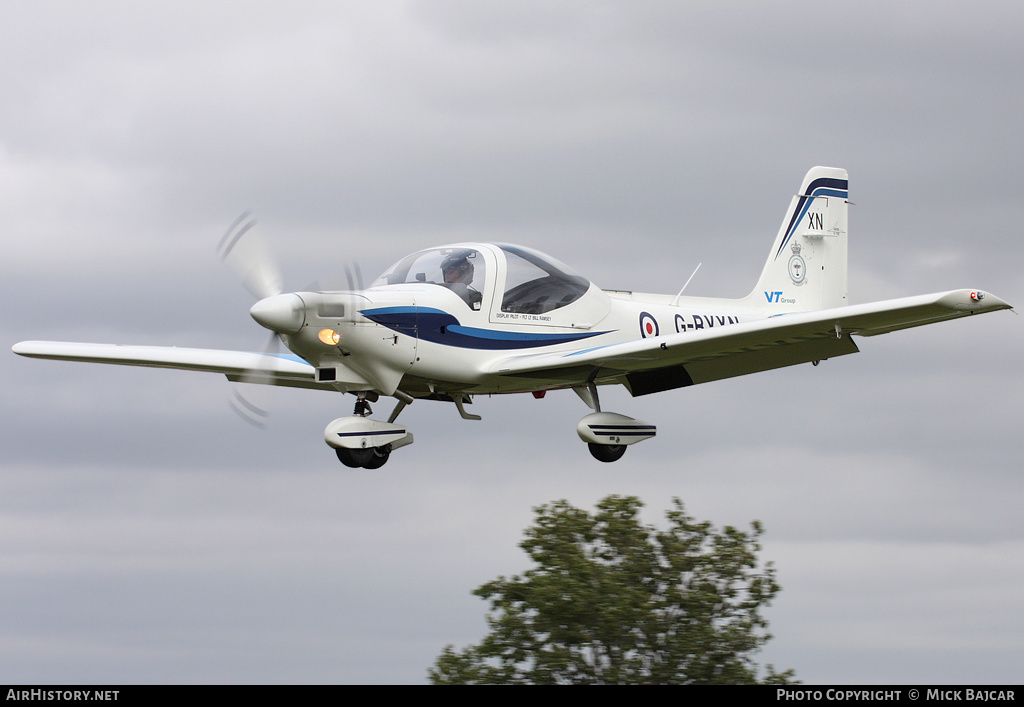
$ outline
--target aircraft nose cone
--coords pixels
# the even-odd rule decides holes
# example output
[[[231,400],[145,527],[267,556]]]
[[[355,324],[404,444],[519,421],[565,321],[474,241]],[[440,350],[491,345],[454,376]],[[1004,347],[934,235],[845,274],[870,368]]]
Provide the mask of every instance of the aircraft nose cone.
[[[250,310],[250,314],[256,322],[268,329],[283,334],[295,334],[299,332],[305,321],[305,304],[297,294],[289,293],[269,297],[259,301]]]

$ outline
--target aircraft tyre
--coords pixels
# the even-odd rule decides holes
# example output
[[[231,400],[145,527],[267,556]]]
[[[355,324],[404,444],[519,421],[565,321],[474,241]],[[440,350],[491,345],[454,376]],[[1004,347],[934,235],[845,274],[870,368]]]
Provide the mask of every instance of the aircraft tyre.
[[[377,469],[383,466],[388,461],[392,448],[392,444],[389,444],[372,448],[372,455],[369,460],[363,464],[363,467],[369,469]]]
[[[626,445],[606,445],[602,444],[588,443],[589,450],[594,458],[602,462],[608,463],[616,461],[622,457],[626,450]]]
[[[351,449],[338,447],[335,451],[340,462],[344,465],[351,468],[361,468],[366,466],[366,464],[372,460],[374,455],[374,448],[356,449]]]

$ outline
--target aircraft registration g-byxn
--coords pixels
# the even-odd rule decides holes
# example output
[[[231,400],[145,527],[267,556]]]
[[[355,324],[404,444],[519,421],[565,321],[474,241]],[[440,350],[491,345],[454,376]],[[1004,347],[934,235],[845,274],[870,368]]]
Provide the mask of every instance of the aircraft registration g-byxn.
[[[476,395],[530,393],[539,398],[550,390],[572,388],[593,411],[581,419],[576,430],[595,458],[606,463],[620,459],[627,446],[655,436],[656,426],[601,409],[597,387],[617,383],[639,396],[858,352],[853,336],[868,336],[1011,307],[998,297],[973,288],[858,305],[847,302],[847,238],[848,176],[844,169],[815,167],[807,173],[785,216],[753,292],[737,300],[603,290],[558,261],[532,249],[506,244],[463,243],[424,250],[402,259],[367,288],[340,292],[281,293],[277,285],[250,287],[262,297],[249,312],[258,323],[275,333],[295,355],[195,349],[29,341],[14,345],[14,352],[29,357],[222,372],[229,380],[351,393],[357,397],[353,414],[328,423],[324,438],[348,467],[380,468],[394,450],[413,442],[412,434],[395,422],[403,408],[418,399],[454,403],[463,419],[481,419],[464,408]],[[369,405],[385,395],[398,400],[387,421],[372,419]],[[271,281],[257,272],[255,280]]]

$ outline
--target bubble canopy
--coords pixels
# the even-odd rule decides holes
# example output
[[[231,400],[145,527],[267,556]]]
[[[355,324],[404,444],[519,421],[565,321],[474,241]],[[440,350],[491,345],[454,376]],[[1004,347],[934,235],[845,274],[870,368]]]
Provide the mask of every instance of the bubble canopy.
[[[529,248],[503,244],[498,247],[505,256],[506,272],[501,307],[502,312],[513,312],[539,314],[563,307],[576,301],[588,291],[590,282],[556,259]]]
[[[540,314],[559,309],[580,299],[590,288],[590,282],[556,259],[530,248],[506,244],[489,245],[479,244],[466,244],[424,250],[409,256],[398,262],[372,283],[371,287],[404,284],[429,284],[448,288],[458,293],[472,309],[479,309],[482,292],[488,291],[491,284],[501,293],[500,310],[509,313]],[[496,267],[488,268],[484,250],[491,254]],[[498,282],[490,283],[487,278],[494,278]]]
[[[376,287],[399,284],[417,284],[421,283],[445,285],[444,267],[456,261],[468,263],[472,270],[468,284],[475,284],[482,288],[486,277],[486,268],[484,259],[478,249],[470,247],[454,246],[429,249],[418,252],[406,257],[394,265],[372,283],[370,287]]]

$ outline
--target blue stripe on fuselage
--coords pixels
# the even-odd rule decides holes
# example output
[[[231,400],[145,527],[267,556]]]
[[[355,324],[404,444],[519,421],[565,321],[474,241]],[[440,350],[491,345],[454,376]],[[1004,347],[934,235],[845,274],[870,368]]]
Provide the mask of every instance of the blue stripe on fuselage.
[[[543,333],[504,331],[464,326],[452,314],[433,308],[420,308],[403,306],[363,310],[359,312],[368,319],[399,333],[417,337],[424,341],[462,348],[495,350],[533,348],[572,342],[598,335],[607,332],[565,333]]]

